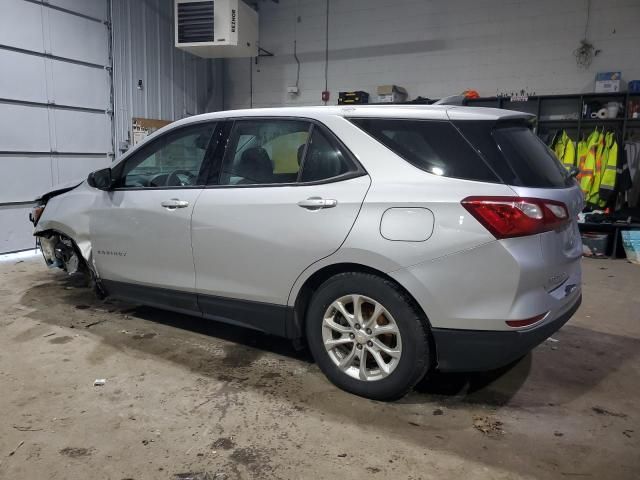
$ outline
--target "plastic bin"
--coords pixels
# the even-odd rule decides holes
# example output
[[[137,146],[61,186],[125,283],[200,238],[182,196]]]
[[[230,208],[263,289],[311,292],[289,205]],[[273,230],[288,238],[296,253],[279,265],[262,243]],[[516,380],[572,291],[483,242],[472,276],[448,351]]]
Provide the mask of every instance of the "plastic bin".
[[[590,257],[605,257],[608,245],[609,234],[605,233],[589,232],[585,232],[581,235],[583,246],[583,255]]]
[[[623,246],[627,259],[632,263],[636,264],[640,264],[640,230],[623,230],[621,233]]]

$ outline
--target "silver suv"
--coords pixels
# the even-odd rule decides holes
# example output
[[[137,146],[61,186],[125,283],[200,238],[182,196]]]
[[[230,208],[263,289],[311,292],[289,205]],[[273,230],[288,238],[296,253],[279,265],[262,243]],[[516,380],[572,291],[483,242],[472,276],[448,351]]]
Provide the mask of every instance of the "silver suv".
[[[307,343],[319,367],[334,384],[352,393],[384,401],[402,396],[430,370],[463,371],[494,369],[520,358],[564,324],[581,304],[581,243],[575,219],[584,202],[577,184],[532,131],[533,117],[512,111],[445,106],[351,106],[263,109],[206,114],[178,121],[148,137],[109,168],[95,171],[81,184],[45,194],[31,214],[46,262],[70,272],[85,271],[100,294],[247,327]]]

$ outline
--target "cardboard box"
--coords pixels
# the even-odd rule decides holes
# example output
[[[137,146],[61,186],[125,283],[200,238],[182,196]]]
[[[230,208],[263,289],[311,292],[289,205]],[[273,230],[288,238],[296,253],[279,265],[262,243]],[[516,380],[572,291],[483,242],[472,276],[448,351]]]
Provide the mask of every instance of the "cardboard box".
[[[621,90],[621,72],[601,72],[597,73],[595,83],[595,93],[599,93],[618,92]]]
[[[377,87],[378,102],[383,103],[393,103],[406,101],[408,96],[405,88],[399,86],[393,85],[382,85]]]

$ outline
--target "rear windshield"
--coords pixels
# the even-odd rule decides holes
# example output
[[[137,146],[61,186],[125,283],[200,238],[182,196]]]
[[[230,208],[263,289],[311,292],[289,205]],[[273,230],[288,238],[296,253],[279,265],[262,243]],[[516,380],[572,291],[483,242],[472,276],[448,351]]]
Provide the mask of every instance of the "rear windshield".
[[[451,123],[446,121],[411,120],[395,119],[361,118],[350,120],[356,125],[408,162],[421,169],[434,174],[464,179],[491,182],[500,182],[498,177]]]
[[[538,188],[563,188],[573,185],[573,181],[551,150],[539,139],[527,125],[520,123],[503,124],[484,121],[460,121],[455,124],[504,182],[511,185]]]

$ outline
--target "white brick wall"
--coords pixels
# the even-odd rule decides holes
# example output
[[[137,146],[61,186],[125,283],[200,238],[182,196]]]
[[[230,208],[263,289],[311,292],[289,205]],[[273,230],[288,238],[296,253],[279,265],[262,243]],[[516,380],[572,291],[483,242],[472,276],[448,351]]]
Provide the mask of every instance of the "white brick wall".
[[[392,83],[407,87],[411,99],[417,96],[436,98],[459,93],[466,89],[476,89],[483,97],[523,89],[540,94],[571,93],[592,91],[595,72],[621,70],[625,81],[640,78],[640,0],[592,0],[588,39],[602,51],[587,70],[577,67],[573,54],[584,34],[587,0],[330,0],[328,89],[331,93],[330,103],[337,103],[338,92],[342,90],[364,90],[375,96],[376,85]],[[276,57],[261,57],[257,66],[248,59],[225,60],[225,109],[250,106],[249,67],[253,68],[253,107],[321,104],[321,92],[324,88],[325,0],[280,0],[280,4],[260,2],[260,42],[264,48],[274,53]],[[298,55],[302,63],[300,75],[300,96],[287,95],[286,87],[295,83],[296,69],[293,53],[294,28],[297,32]],[[296,14],[302,20],[296,24]]]

